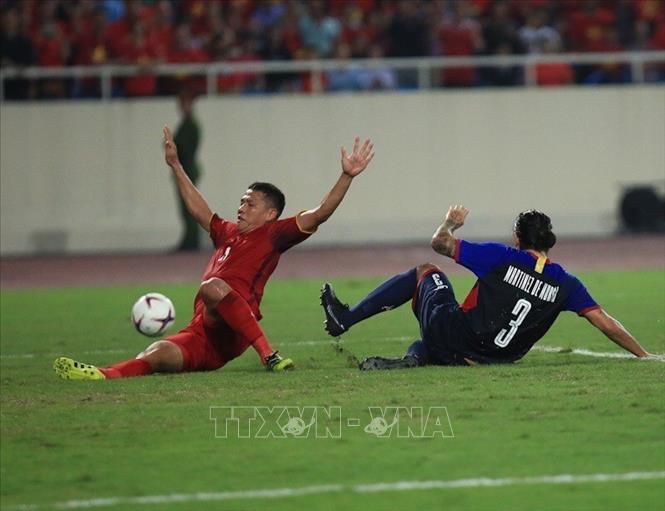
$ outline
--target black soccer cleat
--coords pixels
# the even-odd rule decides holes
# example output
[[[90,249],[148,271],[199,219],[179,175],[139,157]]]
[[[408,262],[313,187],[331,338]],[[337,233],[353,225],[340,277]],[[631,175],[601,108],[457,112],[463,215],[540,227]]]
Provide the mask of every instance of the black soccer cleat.
[[[321,289],[320,302],[324,310],[325,316],[324,327],[329,336],[338,337],[347,330],[339,318],[341,317],[343,313],[348,311],[349,309],[348,305],[342,304],[336,296],[330,283],[325,283]]]
[[[415,356],[409,355],[405,355],[404,357],[398,358],[387,358],[376,356],[365,358],[359,365],[359,369],[364,371],[375,370],[404,369],[417,367],[420,365],[418,360]]]

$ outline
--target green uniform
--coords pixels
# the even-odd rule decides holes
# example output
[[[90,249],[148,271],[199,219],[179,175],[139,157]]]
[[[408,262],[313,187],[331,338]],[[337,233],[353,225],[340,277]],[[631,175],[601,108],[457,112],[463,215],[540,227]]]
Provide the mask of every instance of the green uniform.
[[[183,119],[175,131],[174,140],[177,148],[179,159],[186,173],[195,186],[200,176],[200,169],[196,157],[201,135],[201,131],[197,121],[193,116],[183,117]],[[199,247],[199,227],[196,221],[188,212],[185,204],[178,193],[181,214],[185,229],[178,250],[197,250]]]

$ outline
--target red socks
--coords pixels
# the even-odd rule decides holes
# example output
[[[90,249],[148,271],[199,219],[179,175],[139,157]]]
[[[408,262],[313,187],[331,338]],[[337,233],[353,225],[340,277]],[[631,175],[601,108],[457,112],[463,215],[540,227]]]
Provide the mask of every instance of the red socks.
[[[263,336],[256,339],[252,345],[253,347],[259,355],[263,364],[266,362],[266,358],[270,355],[275,351],[271,346],[265,336]]]
[[[149,363],[142,359],[130,359],[105,368],[99,368],[102,373],[109,379],[125,377],[143,376],[144,375],[151,374],[153,371]]]
[[[232,290],[222,300],[217,306],[216,310],[228,325],[235,331],[250,341],[252,345],[259,355],[263,363],[265,363],[265,358],[274,352],[258,322],[252,312],[248,304],[236,291]]]

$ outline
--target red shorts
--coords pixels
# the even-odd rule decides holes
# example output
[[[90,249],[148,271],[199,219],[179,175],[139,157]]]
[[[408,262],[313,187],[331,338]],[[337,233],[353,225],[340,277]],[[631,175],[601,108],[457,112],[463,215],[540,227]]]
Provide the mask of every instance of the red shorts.
[[[178,345],[183,355],[183,371],[206,371],[218,369],[241,354],[252,344],[243,337],[237,334],[225,322],[217,322],[212,326],[206,325],[203,314],[196,314],[189,325],[174,335],[164,339]]]

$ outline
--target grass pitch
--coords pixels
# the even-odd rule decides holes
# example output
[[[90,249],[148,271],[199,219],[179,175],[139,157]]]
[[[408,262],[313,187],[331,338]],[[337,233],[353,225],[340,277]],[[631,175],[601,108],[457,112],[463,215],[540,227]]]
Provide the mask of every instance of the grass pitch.
[[[439,368],[363,373],[350,366],[353,356],[401,354],[419,331],[408,306],[381,315],[355,327],[337,346],[324,335],[318,298],[319,280],[269,283],[263,306],[264,327],[281,352],[295,359],[297,370],[286,374],[266,374],[252,350],[217,372],[169,375],[100,382],[72,382],[57,380],[50,365],[59,354],[102,366],[132,356],[151,341],[135,332],[128,317],[133,299],[148,291],[162,291],[175,302],[178,328],[188,322],[195,285],[20,291],[1,291],[1,509],[56,509],[63,503],[96,509],[278,509],[445,509],[449,510],[542,509],[665,509],[665,479],[557,484],[518,481],[504,486],[479,487],[478,478],[520,478],[567,474],[578,475],[665,471],[665,364],[659,362],[585,357],[570,353],[553,354],[534,351],[512,366]],[[650,352],[665,353],[665,275],[662,271],[581,274],[593,296],[636,335]],[[227,438],[216,438],[210,406],[339,406],[340,438],[239,438],[231,432]],[[455,438],[398,438],[391,429],[381,438],[363,431],[371,421],[369,407],[398,407],[445,406]],[[617,353],[621,351],[584,321],[569,313],[563,315],[539,345]],[[360,492],[357,485],[406,481],[450,481],[475,480],[467,487]],[[335,281],[339,295],[352,303],[379,282],[375,280]],[[473,281],[469,278],[452,278],[459,299],[463,298]],[[412,418],[401,418],[398,427],[418,428],[421,418],[416,412]],[[140,496],[172,496],[165,500],[136,500]],[[318,418],[334,430],[337,418]],[[256,491],[282,488],[290,491],[262,494]],[[298,496],[298,489],[327,485]]]

